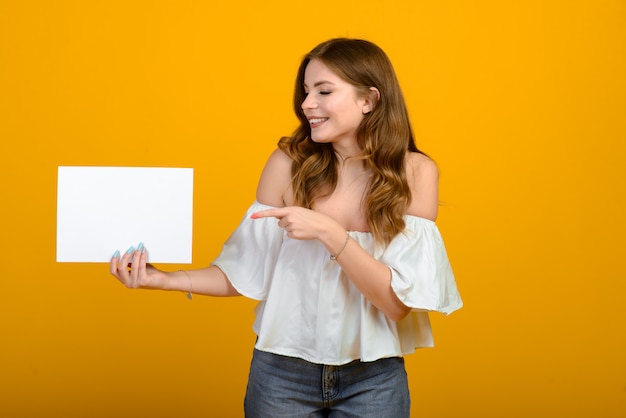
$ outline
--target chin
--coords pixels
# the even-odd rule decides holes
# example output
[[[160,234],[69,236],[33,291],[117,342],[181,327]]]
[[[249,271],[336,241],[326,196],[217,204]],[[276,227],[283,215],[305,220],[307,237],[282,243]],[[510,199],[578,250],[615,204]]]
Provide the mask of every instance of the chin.
[[[312,141],[316,143],[326,143],[326,141],[318,139],[312,138],[311,139]]]
[[[325,137],[313,136],[312,134],[310,137],[313,142],[318,143],[326,143],[331,142],[331,140]]]

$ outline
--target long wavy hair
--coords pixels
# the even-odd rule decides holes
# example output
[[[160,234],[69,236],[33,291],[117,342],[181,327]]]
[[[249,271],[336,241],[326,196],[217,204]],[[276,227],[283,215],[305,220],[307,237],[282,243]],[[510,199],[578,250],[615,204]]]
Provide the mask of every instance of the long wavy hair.
[[[336,187],[338,177],[337,168],[338,160],[330,143],[316,143],[311,138],[311,128],[301,106],[305,99],[304,82],[305,69],[311,60],[319,60],[338,76],[355,87],[358,94],[367,95],[372,93],[371,87],[375,87],[381,95],[373,98],[375,104],[370,112],[365,115],[357,131],[357,142],[362,151],[361,157],[371,172],[363,203],[368,225],[377,243],[386,245],[405,228],[404,216],[411,201],[411,192],[407,181],[405,165],[407,151],[420,152],[416,145],[406,106],[401,89],[391,62],[383,50],[369,41],[356,39],[336,38],[320,44],[304,57],[298,69],[293,100],[293,107],[300,124],[291,137],[282,137],[277,145],[292,158],[292,182],[295,204],[312,209],[315,199],[330,195]]]

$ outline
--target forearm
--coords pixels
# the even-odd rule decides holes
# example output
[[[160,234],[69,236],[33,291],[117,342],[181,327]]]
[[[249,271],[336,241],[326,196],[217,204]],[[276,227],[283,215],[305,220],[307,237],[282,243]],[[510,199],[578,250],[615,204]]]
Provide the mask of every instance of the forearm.
[[[357,242],[350,238],[342,251],[346,236],[346,232],[342,229],[334,231],[322,241],[332,255],[334,255],[341,251],[335,261],[339,264],[344,272],[367,299],[390,319],[397,321],[403,318],[410,312],[410,308],[403,304],[396,295],[391,286],[391,271],[388,266],[376,260],[360,246]]]
[[[201,269],[180,271],[165,273],[166,279],[163,284],[163,289],[167,290],[187,292],[191,291],[192,293],[197,294],[222,297],[231,296],[239,296],[239,294],[222,271],[216,265]]]

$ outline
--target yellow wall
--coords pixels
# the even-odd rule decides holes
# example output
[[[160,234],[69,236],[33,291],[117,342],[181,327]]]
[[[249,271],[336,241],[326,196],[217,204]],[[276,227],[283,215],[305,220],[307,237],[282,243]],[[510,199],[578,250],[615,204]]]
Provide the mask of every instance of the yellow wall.
[[[212,260],[254,196],[257,175],[277,139],[296,127],[291,108],[292,84],[300,56],[321,41],[334,36],[365,37],[383,46],[394,62],[406,94],[420,146],[440,163],[442,204],[439,220],[466,306],[448,318],[433,314],[437,348],[420,351],[407,359],[416,417],[623,417],[626,413],[625,221],[626,81],[626,2],[617,0],[439,1],[340,2],[248,1],[50,1],[6,0],[0,1],[0,136],[2,140],[2,271],[0,298],[0,415],[10,417],[240,416],[253,337],[251,327],[253,302],[242,299],[185,298],[181,293],[128,291],[108,275],[105,264],[59,264],[55,263],[56,173],[58,165],[194,166],[196,175],[193,267],[203,267]]]

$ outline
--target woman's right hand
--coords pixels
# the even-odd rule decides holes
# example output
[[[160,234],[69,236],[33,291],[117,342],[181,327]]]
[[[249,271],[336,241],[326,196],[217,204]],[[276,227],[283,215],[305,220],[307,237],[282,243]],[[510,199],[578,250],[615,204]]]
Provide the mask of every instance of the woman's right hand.
[[[110,273],[114,276],[123,284],[128,288],[164,288],[164,283],[167,278],[166,274],[147,263],[148,253],[142,243],[136,249],[131,247],[120,257],[119,251],[116,251],[110,262]]]

